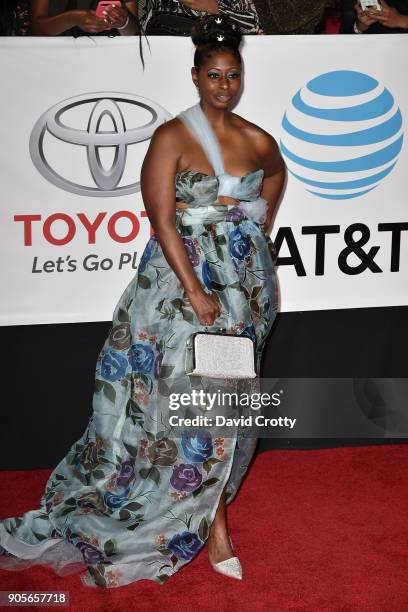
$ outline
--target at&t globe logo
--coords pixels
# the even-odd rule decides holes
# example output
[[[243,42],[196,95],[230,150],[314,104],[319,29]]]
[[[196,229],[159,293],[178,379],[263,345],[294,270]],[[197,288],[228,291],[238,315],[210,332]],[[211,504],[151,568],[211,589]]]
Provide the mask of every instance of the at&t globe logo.
[[[401,113],[390,91],[369,75],[357,71],[341,70],[326,73],[314,78],[295,94],[282,122],[283,133],[281,141],[281,149],[291,174],[304,184],[306,189],[314,195],[331,200],[339,200],[359,197],[374,189],[394,168],[403,144],[403,123]]]

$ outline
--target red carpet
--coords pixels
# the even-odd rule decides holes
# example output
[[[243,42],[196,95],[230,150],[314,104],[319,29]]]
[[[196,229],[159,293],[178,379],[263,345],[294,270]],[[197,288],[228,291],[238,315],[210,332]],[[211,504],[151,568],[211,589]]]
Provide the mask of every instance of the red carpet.
[[[0,571],[0,590],[69,590],[72,611],[129,611],[212,612],[258,611],[335,612],[408,612],[408,445],[395,445],[303,451],[271,451],[258,456],[236,499],[228,509],[232,538],[244,569],[243,583],[215,574],[208,565],[205,551],[162,586],[145,581],[117,589],[91,589],[83,586],[78,576],[58,577],[46,568],[17,572]],[[0,517],[14,516],[36,506],[49,470],[33,472],[3,472],[0,477]]]

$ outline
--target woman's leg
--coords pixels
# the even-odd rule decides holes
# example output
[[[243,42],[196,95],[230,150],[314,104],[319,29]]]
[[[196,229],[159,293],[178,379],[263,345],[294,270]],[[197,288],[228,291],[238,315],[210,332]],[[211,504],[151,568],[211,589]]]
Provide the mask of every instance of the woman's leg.
[[[229,537],[227,522],[226,493],[226,487],[224,487],[210,531],[210,534],[207,540],[207,548],[209,559],[211,563],[218,563],[234,556]]]

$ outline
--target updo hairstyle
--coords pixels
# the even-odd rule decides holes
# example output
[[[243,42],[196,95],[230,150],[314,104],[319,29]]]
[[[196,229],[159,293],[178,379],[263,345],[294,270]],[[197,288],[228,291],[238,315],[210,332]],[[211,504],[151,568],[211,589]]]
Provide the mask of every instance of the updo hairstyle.
[[[195,20],[192,30],[192,40],[196,48],[194,56],[194,64],[196,71],[199,71],[204,62],[214,54],[220,51],[229,51],[242,65],[242,60],[239,48],[242,38],[242,34],[239,26],[229,19],[219,15],[208,15]]]

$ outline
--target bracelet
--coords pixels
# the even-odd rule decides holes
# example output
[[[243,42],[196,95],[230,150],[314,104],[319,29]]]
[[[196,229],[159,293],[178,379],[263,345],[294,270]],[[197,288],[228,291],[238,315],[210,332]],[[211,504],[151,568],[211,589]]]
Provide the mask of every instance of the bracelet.
[[[354,24],[353,28],[355,33],[357,34],[361,34],[364,33],[360,30],[359,29],[356,22],[354,22]]]
[[[128,25],[130,20],[130,16],[128,12],[128,14],[126,20],[122,26],[116,28],[117,30],[121,30],[125,29]]]

